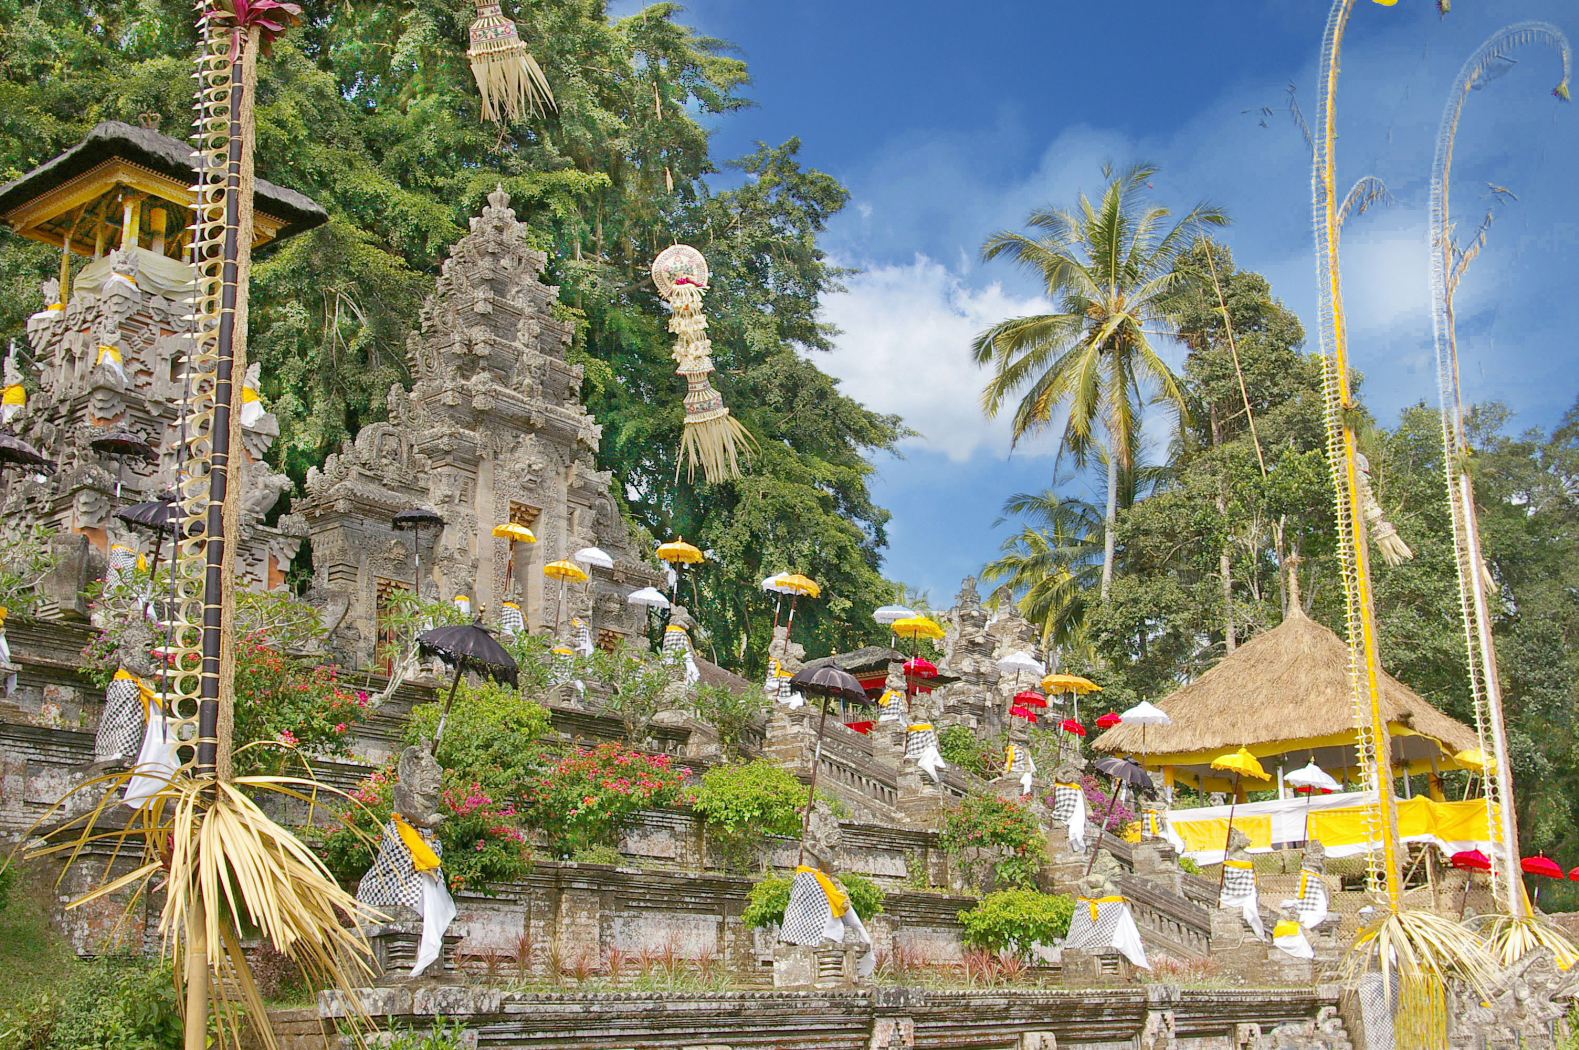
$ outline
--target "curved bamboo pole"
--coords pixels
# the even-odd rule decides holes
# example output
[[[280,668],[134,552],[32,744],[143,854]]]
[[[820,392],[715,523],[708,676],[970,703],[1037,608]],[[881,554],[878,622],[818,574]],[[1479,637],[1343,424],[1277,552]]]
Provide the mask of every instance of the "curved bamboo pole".
[[[1334,149],[1336,141],[1336,98],[1342,40],[1356,0],[1334,0],[1324,34],[1319,91],[1319,129],[1315,137],[1312,188],[1317,262],[1319,331],[1325,360],[1324,387],[1329,460],[1334,485],[1340,566],[1344,586],[1351,686],[1355,702],[1358,756],[1377,801],[1368,811],[1369,832],[1383,847],[1368,854],[1371,889],[1382,894],[1391,913],[1402,909],[1396,800],[1393,795],[1389,731],[1381,709],[1379,657],[1366,535],[1359,490],[1358,452],[1352,417],[1355,407],[1351,390],[1338,249],[1341,202],[1336,190]]]
[[[1450,93],[1438,136],[1431,185],[1429,244],[1433,327],[1439,390],[1447,494],[1450,506],[1461,614],[1465,632],[1468,671],[1480,748],[1494,763],[1491,775],[1484,778],[1489,827],[1493,829],[1491,881],[1508,914],[1518,919],[1526,916],[1526,903],[1521,888],[1517,822],[1511,810],[1513,793],[1499,676],[1490,620],[1486,565],[1479,540],[1456,337],[1455,295],[1460,281],[1486,241],[1486,223],[1462,250],[1454,239],[1450,211],[1451,172],[1458,128],[1468,96],[1510,52],[1530,45],[1549,44],[1559,53],[1562,77],[1553,94],[1566,101],[1572,64],[1572,51],[1563,31],[1546,22],[1521,22],[1493,33],[1465,62]]]

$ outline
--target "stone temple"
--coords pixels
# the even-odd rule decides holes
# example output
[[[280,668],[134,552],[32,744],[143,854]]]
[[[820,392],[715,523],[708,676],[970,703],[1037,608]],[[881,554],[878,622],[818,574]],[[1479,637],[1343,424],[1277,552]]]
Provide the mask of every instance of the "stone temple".
[[[826,872],[867,878],[883,895],[883,913],[865,917],[877,979],[864,978],[849,944],[782,942],[775,927],[749,928],[743,920],[759,877],[722,862],[723,840],[693,808],[643,810],[597,857],[539,856],[529,870],[486,893],[459,886],[440,962],[422,978],[406,977],[419,936],[407,915],[372,931],[381,976],[361,994],[366,1012],[421,1028],[443,1015],[470,1025],[477,1046],[577,1050],[666,1045],[697,1050],[954,1050],[1259,1050],[1393,1046],[1377,995],[1340,986],[1340,953],[1363,919],[1363,877],[1326,867],[1320,850],[1280,851],[1251,864],[1237,839],[1228,853],[1259,881],[1260,901],[1229,907],[1218,879],[1181,866],[1176,846],[1143,819],[1093,842],[1098,815],[1070,816],[1086,796],[1078,749],[1063,739],[1028,762],[929,767],[926,744],[946,732],[1033,752],[1028,725],[1007,714],[1026,681],[998,669],[1005,657],[1036,647],[1035,630],[1011,611],[992,612],[968,579],[946,614],[935,676],[918,685],[904,673],[906,654],[882,644],[826,658],[858,679],[876,707],[829,718],[820,738],[815,708],[785,688],[806,657],[779,627],[766,683],[748,682],[700,658],[638,733],[597,682],[558,683],[537,695],[561,744],[623,743],[701,773],[727,762],[718,734],[688,703],[696,682],[772,699],[738,747],[820,788],[805,844]],[[506,193],[496,190],[450,254],[405,349],[413,386],[390,388],[386,413],[309,474],[301,496],[264,459],[280,429],[248,377],[240,574],[252,588],[282,589],[309,549],[313,581],[305,596],[322,612],[340,672],[386,694],[343,755],[313,760],[322,782],[350,787],[389,765],[420,767],[401,746],[412,708],[436,701],[432,679],[387,682],[377,661],[384,609],[398,591],[467,603],[492,623],[510,598],[536,633],[579,616],[597,645],[644,641],[647,614],[624,598],[664,579],[629,527],[609,473],[595,467],[601,430],[580,402],[582,369],[566,359],[573,335]],[[0,834],[19,841],[92,766],[107,691],[90,680],[82,650],[94,641],[84,592],[128,551],[148,553],[149,538],[129,532],[113,511],[174,486],[183,387],[191,274],[181,260],[191,208],[188,147],[148,129],[109,122],[62,155],[0,190],[0,218],[22,235],[60,248],[62,262],[27,326],[30,354],[12,347],[5,362],[5,427],[44,451],[57,470],[0,472],[0,530],[52,527],[55,559],[31,617],[0,618],[11,656],[0,653]],[[979,901],[971,848],[951,848],[939,831],[967,798],[1023,802],[1045,836],[1046,856],[1032,876],[1036,888],[1074,896],[1088,939],[1041,945],[1015,968],[968,947],[962,915]],[[1534,1046],[1579,991],[1579,979],[1537,952],[1454,1012],[1453,1048]],[[79,953],[96,954],[111,940],[156,952],[148,916],[107,897],[54,916]],[[348,1005],[327,993],[312,1006],[272,1011],[273,1029],[287,1050],[330,1050]],[[307,231],[327,216],[298,192],[259,182],[259,241]],[[1332,901],[1331,914],[1309,925],[1308,954],[1292,955],[1255,933],[1251,919],[1275,932],[1310,884]],[[585,547],[599,547],[614,563],[564,591],[545,580],[543,565]],[[1486,911],[1486,887],[1455,870],[1428,889],[1460,910]],[[756,860],[763,871],[794,872],[801,858],[796,839],[770,835]],[[1131,920],[1149,971],[1103,932],[1117,902]],[[124,872],[129,861],[101,842],[85,867]],[[60,904],[93,888],[78,866],[58,889]],[[533,531],[536,544],[512,544],[493,532],[510,522]],[[397,514],[425,512],[430,527],[398,531]],[[151,675],[147,650],[129,669]]]

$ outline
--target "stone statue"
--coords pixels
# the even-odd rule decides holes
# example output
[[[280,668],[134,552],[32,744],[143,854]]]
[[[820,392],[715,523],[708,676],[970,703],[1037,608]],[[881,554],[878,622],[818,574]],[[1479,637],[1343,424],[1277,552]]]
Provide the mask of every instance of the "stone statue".
[[[392,819],[385,825],[375,861],[358,886],[357,899],[364,904],[387,913],[395,909],[409,909],[422,919],[421,941],[411,976],[418,976],[439,958],[444,934],[457,912],[441,866],[442,846],[435,830],[445,818],[442,802],[442,770],[427,743],[406,747],[399,756]]]
[[[1250,842],[1249,838],[1240,828],[1232,828],[1229,834],[1219,902],[1221,908],[1239,910],[1245,922],[1261,940],[1265,938],[1265,931],[1260,916],[1255,870],[1247,852]]]
[[[1065,952],[1087,952],[1095,954],[1121,953],[1137,968],[1150,969],[1143,943],[1127,902],[1116,887],[1113,876],[1119,869],[1118,862],[1104,849],[1099,854],[1091,872],[1078,879],[1078,897],[1064,944]]]
[[[95,738],[94,752],[96,764],[128,759],[138,753],[155,696],[150,680],[154,665],[151,652],[154,642],[153,630],[140,615],[129,619],[116,640],[117,671],[105,691],[104,707]]]
[[[814,802],[804,843],[807,863],[831,875],[837,872],[837,855],[842,843],[842,827],[827,803],[819,799]]]
[[[1521,1047],[1551,1045],[1552,1033],[1568,1013],[1579,990],[1579,969],[1561,970],[1550,948],[1536,948],[1500,972],[1485,994],[1457,986],[1453,987],[1449,1044],[1452,1050],[1513,1050]]]
[[[19,353],[15,340],[12,340],[3,364],[3,383],[0,383],[0,424],[9,425],[26,409],[26,392],[22,382],[24,378],[19,363]]]
[[[1056,768],[1051,819],[1054,825],[1066,827],[1069,845],[1075,852],[1084,852],[1088,826],[1087,807],[1083,783],[1083,764],[1076,758],[1064,755]]]

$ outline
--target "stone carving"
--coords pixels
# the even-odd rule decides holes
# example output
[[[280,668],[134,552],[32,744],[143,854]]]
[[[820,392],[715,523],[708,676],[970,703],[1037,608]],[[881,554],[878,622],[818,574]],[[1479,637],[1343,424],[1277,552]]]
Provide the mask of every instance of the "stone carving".
[[[415,827],[436,828],[444,819],[442,803],[442,770],[431,749],[431,744],[409,746],[402,751],[397,766],[398,782],[394,792],[393,807]]]
[[[1452,996],[1449,1046],[1454,1050],[1516,1050],[1520,1047],[1554,1045],[1550,1042],[1558,1024],[1567,1016],[1579,995],[1579,969],[1561,970],[1551,949],[1538,948],[1503,970],[1485,996],[1470,989],[1456,988]]]
[[[842,827],[826,802],[818,800],[813,804],[804,844],[807,863],[831,875],[838,872],[837,854],[842,844]]]

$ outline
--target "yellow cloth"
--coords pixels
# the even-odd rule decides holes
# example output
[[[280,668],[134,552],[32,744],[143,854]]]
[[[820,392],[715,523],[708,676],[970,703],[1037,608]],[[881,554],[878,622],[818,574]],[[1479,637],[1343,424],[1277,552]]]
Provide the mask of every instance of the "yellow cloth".
[[[131,681],[137,684],[144,709],[145,719],[151,718],[153,706],[157,701],[157,695],[153,688],[142,678],[124,668],[120,668],[115,673],[114,680]]]
[[[1227,818],[1192,820],[1175,811],[1171,819],[1174,829],[1181,836],[1187,853],[1225,850],[1229,832]],[[1250,840],[1250,848],[1269,849],[1271,845],[1272,823],[1270,816],[1240,815],[1234,819],[1233,828],[1244,832]],[[1320,837],[1315,834],[1313,815],[1312,837]]]
[[[439,857],[422,837],[419,831],[407,822],[399,813],[391,816],[403,843],[410,853],[415,870],[419,872],[427,872],[439,869],[441,862]]]
[[[1006,748],[1005,761],[1005,768],[1012,771],[1014,764],[1016,752],[1015,746],[1011,744]]]
[[[123,364],[123,360],[120,350],[114,346],[101,344],[98,348],[98,352],[95,365],[103,364],[107,359],[113,363],[118,365]]]
[[[1248,870],[1253,868],[1253,863],[1249,861],[1231,860],[1226,860],[1223,862],[1226,867],[1241,870]]]
[[[882,707],[886,707],[901,695],[898,691],[890,689],[884,691],[879,697],[877,701],[878,705]]]
[[[1435,835],[1438,839],[1451,842],[1487,841],[1492,838],[1488,826],[1486,803],[1480,799],[1438,803],[1424,796],[1397,801],[1399,835],[1403,837]],[[1319,839],[1327,847],[1361,844],[1369,839],[1369,825],[1364,806],[1311,812],[1309,838]]]
[[[256,390],[248,386],[244,386],[242,392],[242,400],[244,404],[257,402],[260,400],[260,396]]]
[[[1285,937],[1299,936],[1302,932],[1302,927],[1296,922],[1288,920],[1281,920],[1274,926],[1273,935],[1274,939]]]
[[[26,406],[26,390],[21,384],[13,384],[5,387],[0,397],[0,404],[8,406]]]
[[[820,870],[806,865],[801,865],[796,868],[797,874],[810,873],[814,875],[819,883],[828,901],[832,914],[836,918],[842,917],[847,909],[849,904],[848,895],[838,887],[830,877]]]
[[[1099,904],[1124,903],[1125,899],[1122,895],[1111,895],[1098,898],[1079,897],[1078,900],[1088,905],[1091,921],[1096,922],[1098,918]]]
[[[685,633],[686,629],[680,625],[671,624],[666,626],[666,632],[676,632]]]
[[[511,601],[506,601],[502,603],[503,607],[513,609],[519,611],[519,604]]]
[[[1055,782],[1055,788],[1061,788],[1077,790],[1083,790],[1083,786],[1079,783],[1061,782]]]
[[[929,723],[917,723],[909,725],[908,730],[910,732],[918,732],[931,730],[935,727]]]
[[[0,628],[3,628],[5,622],[8,615],[8,608],[0,605]]]

